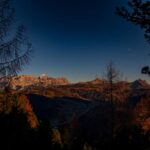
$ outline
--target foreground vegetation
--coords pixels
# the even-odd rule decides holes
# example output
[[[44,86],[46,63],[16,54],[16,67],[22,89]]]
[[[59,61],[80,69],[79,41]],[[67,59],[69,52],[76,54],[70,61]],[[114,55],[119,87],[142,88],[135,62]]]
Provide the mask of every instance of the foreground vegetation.
[[[10,91],[2,92],[0,95],[0,132],[1,144],[4,148],[8,150],[17,149],[27,149],[34,148],[32,149],[73,150],[77,149],[82,150],[108,150],[113,148],[118,149],[125,149],[132,148],[141,150],[145,150],[150,148],[150,108],[149,104],[150,102],[150,91],[147,89],[130,90],[124,87],[122,92],[120,94],[117,89],[113,91],[113,103],[109,101],[109,94],[102,95],[107,88],[101,89],[99,85],[88,86],[90,84],[82,85],[71,85],[63,87],[58,87],[46,89],[41,93],[41,89],[34,89],[30,90],[30,93],[26,91],[22,91],[18,92]],[[70,120],[62,124],[63,120],[63,113],[60,118],[56,118],[59,120],[59,124],[55,125],[48,118],[40,117],[33,107],[31,97],[29,96],[31,93],[36,95],[40,97],[40,93],[45,97],[49,97],[51,102],[61,98],[73,97],[77,99],[81,98],[81,101],[92,101],[95,105],[95,107],[91,107],[88,111],[79,117],[73,112]],[[88,90],[87,86],[92,87]],[[60,109],[58,108],[54,108],[55,110]],[[90,93],[91,90],[92,96]]]

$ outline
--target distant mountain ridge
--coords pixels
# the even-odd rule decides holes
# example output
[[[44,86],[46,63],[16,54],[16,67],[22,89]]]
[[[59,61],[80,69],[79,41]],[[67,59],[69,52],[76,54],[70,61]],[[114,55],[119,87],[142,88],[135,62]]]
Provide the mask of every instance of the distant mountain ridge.
[[[10,82],[10,87],[15,90],[19,90],[26,89],[34,87],[39,87],[46,88],[50,87],[65,86],[82,87],[89,88],[93,86],[95,86],[101,88],[102,88],[105,81],[103,79],[99,78],[94,79],[90,81],[83,82],[71,83],[67,78],[63,77],[56,78],[48,76],[45,74],[41,74],[40,76],[30,75],[20,75],[13,77],[12,78]],[[127,87],[128,87],[131,89],[150,89],[150,84],[148,84],[145,80],[139,79],[132,82],[122,81],[118,82],[122,88],[122,86]],[[0,80],[0,89],[3,89],[6,81],[7,80],[4,79]]]
[[[39,76],[31,75],[20,75],[13,77],[12,78],[10,82],[10,87],[15,90],[17,90],[27,88],[32,86],[43,87],[50,87],[60,85],[66,85],[70,83],[66,78],[62,77],[56,78],[50,77],[44,74],[43,74]],[[5,80],[6,79],[4,79],[0,81],[0,86],[2,89],[5,81]]]

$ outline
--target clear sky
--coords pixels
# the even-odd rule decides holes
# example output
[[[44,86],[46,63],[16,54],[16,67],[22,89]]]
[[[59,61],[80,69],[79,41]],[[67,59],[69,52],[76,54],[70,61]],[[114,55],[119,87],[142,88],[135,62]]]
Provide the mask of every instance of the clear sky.
[[[50,76],[57,77],[65,76],[71,81],[82,81],[94,79],[96,75],[102,75],[106,65],[111,59],[115,64],[116,66],[128,80],[133,80],[139,78],[145,79],[147,78],[139,73],[142,66],[150,64],[150,56],[147,55],[150,53],[150,45],[145,40],[141,29],[127,22],[115,14],[115,10],[116,6],[125,5],[128,0],[14,0],[14,5],[16,12],[17,20],[25,25],[28,31],[28,35],[34,47],[34,56],[30,64],[22,73],[25,74],[32,74],[39,75],[44,73]]]

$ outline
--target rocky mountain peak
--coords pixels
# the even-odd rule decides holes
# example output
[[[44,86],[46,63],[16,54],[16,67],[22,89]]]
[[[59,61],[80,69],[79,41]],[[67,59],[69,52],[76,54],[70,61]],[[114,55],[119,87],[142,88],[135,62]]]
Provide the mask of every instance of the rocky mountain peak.
[[[148,88],[150,88],[150,84],[148,84],[145,80],[139,79],[137,80],[135,80],[135,81],[131,83],[131,87],[134,89]]]
[[[45,74],[43,74],[38,77],[34,75],[21,75],[13,77],[12,77],[10,85],[12,89],[22,89],[32,86],[46,87],[57,86],[61,85],[65,85],[69,84],[69,81],[65,78],[64,77],[58,78],[54,78],[50,77]],[[5,87],[3,85],[4,80],[3,80],[1,81],[0,82],[0,87],[1,89]]]
[[[98,77],[96,78],[95,79],[88,82],[88,83],[93,84],[101,84],[102,83],[102,79],[101,79]]]

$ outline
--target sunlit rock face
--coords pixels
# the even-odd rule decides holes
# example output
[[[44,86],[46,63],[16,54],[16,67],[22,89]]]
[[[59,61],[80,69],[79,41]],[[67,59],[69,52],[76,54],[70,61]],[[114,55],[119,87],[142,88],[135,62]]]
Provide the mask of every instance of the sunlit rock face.
[[[30,86],[34,84],[38,83],[38,78],[36,76],[32,75],[21,75],[19,76],[13,77],[11,81],[11,87],[14,89],[22,89],[28,86]]]
[[[12,78],[10,82],[10,86],[11,88],[16,90],[18,89],[22,89],[32,86],[50,87],[51,86],[65,85],[69,84],[69,82],[66,78],[60,77],[62,78],[53,78],[48,76],[44,74],[40,75],[39,77],[32,75],[20,75]],[[5,84],[3,83],[7,82],[5,80],[1,80],[0,83],[0,88],[3,89]]]

